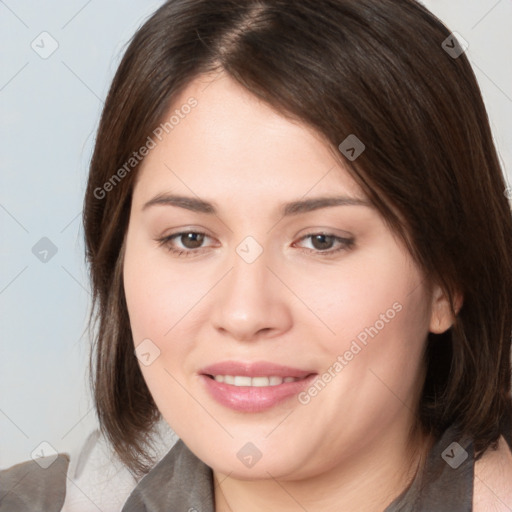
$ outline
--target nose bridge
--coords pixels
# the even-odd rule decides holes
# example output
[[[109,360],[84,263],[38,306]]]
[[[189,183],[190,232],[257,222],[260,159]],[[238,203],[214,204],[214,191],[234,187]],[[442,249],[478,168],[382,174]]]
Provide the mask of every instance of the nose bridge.
[[[230,266],[232,270],[225,276],[225,281],[219,289],[215,299],[213,319],[216,328],[228,332],[234,337],[240,339],[250,339],[262,330],[269,332],[288,328],[291,317],[286,305],[286,299],[282,292],[278,290],[280,284],[267,267],[272,265],[269,260],[270,256],[255,240],[247,239],[240,243],[232,257]]]
[[[268,255],[261,253],[256,256],[251,247],[246,253],[239,249],[248,248],[241,244],[237,249],[232,261],[232,269],[228,277],[228,282],[226,288],[223,293],[225,294],[224,300],[233,302],[232,306],[236,306],[241,310],[245,308],[258,306],[262,307],[266,301],[268,290],[268,276],[269,272],[267,268],[268,260]]]

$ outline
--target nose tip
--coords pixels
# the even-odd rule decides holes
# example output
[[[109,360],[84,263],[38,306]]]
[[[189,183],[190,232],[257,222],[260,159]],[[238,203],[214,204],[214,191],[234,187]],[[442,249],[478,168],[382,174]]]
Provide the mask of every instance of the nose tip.
[[[252,320],[242,320],[242,321],[232,318],[230,323],[225,322],[224,324],[218,326],[219,331],[224,334],[230,336],[238,341],[245,342],[270,336],[268,335],[275,329],[268,327],[259,328]]]
[[[218,288],[214,301],[214,308],[212,316],[212,323],[217,330],[240,341],[247,341],[258,338],[267,337],[289,329],[291,324],[291,315],[287,305],[283,287],[267,268],[265,258],[251,239],[247,238],[244,243],[238,246],[247,250],[242,256],[238,255],[230,271]],[[260,252],[256,258],[253,256]]]

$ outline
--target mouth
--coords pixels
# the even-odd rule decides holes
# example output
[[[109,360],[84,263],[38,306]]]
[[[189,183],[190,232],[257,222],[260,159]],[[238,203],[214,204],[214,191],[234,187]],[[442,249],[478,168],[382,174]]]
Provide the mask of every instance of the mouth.
[[[254,377],[235,375],[205,375],[218,382],[240,387],[246,386],[255,387],[260,387],[275,386],[290,382],[295,382],[301,380],[306,377],[301,378],[288,376],[287,377],[273,376],[260,376]]]
[[[237,384],[229,381],[231,377],[240,379],[245,377],[254,378],[264,378],[273,379],[273,382],[279,384],[282,382],[277,382],[276,378],[289,379],[301,379],[315,372],[312,370],[307,370],[299,368],[277,364],[267,361],[236,361],[230,360],[217,363],[208,366],[199,371],[200,374],[207,375],[215,379],[218,377],[222,378],[227,376],[229,384],[240,385],[248,385],[246,384]],[[271,383],[263,385],[277,385]]]
[[[199,372],[201,380],[210,396],[221,405],[240,412],[260,412],[269,409],[286,400],[291,398],[307,387],[318,374],[313,371],[279,365],[265,361],[255,362],[247,362],[227,361],[206,367]]]

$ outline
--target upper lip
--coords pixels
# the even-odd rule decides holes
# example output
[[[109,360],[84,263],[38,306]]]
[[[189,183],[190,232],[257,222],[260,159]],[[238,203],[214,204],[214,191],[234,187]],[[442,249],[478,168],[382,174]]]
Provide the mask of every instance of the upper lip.
[[[309,370],[304,370],[287,366],[280,365],[265,361],[250,362],[232,361],[224,361],[207,366],[201,369],[199,373],[212,376],[219,375],[244,376],[254,377],[263,376],[271,376],[302,378],[316,372]]]

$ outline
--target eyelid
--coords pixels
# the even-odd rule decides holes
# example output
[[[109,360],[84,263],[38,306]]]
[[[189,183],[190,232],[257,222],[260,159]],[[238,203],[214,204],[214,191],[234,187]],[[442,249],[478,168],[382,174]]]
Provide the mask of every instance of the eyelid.
[[[157,240],[170,239],[173,237],[177,237],[178,235],[182,235],[190,233],[199,234],[206,236],[210,238],[214,238],[216,237],[210,233],[212,232],[202,227],[192,225],[176,228],[173,230],[166,230],[162,232],[167,234],[159,236]]]

